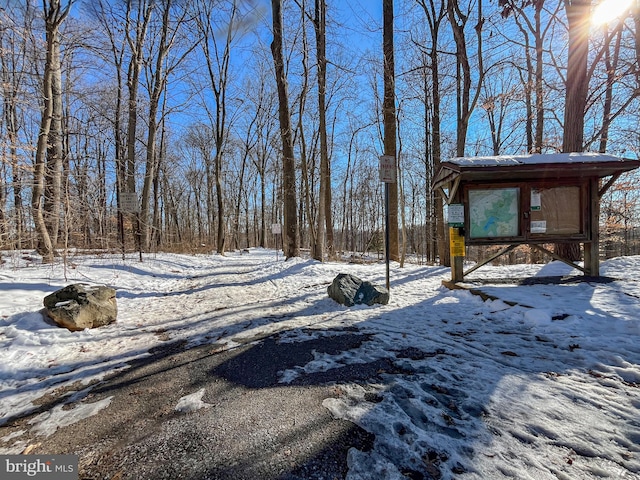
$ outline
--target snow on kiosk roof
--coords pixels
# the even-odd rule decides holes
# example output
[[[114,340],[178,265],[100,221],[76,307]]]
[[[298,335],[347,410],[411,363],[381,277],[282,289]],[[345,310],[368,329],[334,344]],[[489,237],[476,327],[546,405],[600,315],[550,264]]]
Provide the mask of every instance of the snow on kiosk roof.
[[[607,162],[619,162],[624,160],[615,156],[606,154],[587,152],[582,153],[566,153],[544,154],[512,155],[491,156],[479,157],[458,157],[451,160],[451,162],[461,165],[470,165],[474,166],[487,165],[513,165],[536,164],[536,165],[550,163],[550,164],[565,163]]]
[[[618,176],[627,171],[640,167],[640,160],[626,159],[607,154],[584,152],[582,153],[566,153],[492,156],[468,157],[456,157],[441,163],[441,169],[437,174],[433,184],[433,189],[446,188],[448,183],[459,178],[464,181],[480,181],[546,179],[576,178]]]

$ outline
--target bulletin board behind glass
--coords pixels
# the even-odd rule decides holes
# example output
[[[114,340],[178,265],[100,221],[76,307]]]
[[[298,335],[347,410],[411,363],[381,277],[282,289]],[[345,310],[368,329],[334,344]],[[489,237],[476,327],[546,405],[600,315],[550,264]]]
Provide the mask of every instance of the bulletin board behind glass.
[[[564,186],[558,187],[536,189],[532,188],[531,193],[530,234],[562,235],[583,233],[581,195],[580,186]]]

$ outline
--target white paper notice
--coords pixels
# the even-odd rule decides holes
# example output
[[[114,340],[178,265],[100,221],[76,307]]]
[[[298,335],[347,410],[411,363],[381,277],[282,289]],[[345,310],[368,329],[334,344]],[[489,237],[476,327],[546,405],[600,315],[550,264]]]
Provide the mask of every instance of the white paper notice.
[[[532,221],[531,223],[531,227],[530,229],[531,233],[546,233],[546,221]]]
[[[533,211],[537,211],[541,210],[541,194],[539,190],[536,190],[532,189],[531,192],[531,210]]]

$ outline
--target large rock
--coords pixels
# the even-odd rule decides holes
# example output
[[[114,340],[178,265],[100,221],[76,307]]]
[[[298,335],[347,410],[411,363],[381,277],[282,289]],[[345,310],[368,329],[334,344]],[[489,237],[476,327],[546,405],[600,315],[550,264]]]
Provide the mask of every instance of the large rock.
[[[59,325],[73,331],[82,330],[86,328],[94,328],[110,324],[116,321],[117,314],[116,293],[115,289],[104,286],[93,286],[86,284],[71,284],[45,297],[43,302],[48,316]]]
[[[354,275],[341,273],[336,276],[327,290],[330,297],[339,303],[348,306],[352,306],[356,304],[361,304],[372,305],[376,303],[386,305],[389,300],[389,292],[386,288],[375,285],[367,281],[363,281]]]

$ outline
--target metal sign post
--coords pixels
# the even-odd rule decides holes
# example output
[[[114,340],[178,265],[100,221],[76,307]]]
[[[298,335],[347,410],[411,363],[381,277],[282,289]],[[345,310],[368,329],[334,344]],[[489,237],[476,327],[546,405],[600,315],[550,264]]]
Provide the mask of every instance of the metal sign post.
[[[385,258],[386,268],[386,286],[387,290],[390,290],[390,252],[389,211],[389,184],[397,182],[397,173],[395,157],[390,155],[381,155],[379,158],[379,173],[380,181],[385,183]]]
[[[386,181],[384,186],[385,200],[385,253],[386,275],[386,287],[389,292],[390,290],[390,250],[389,213],[389,185]]]

